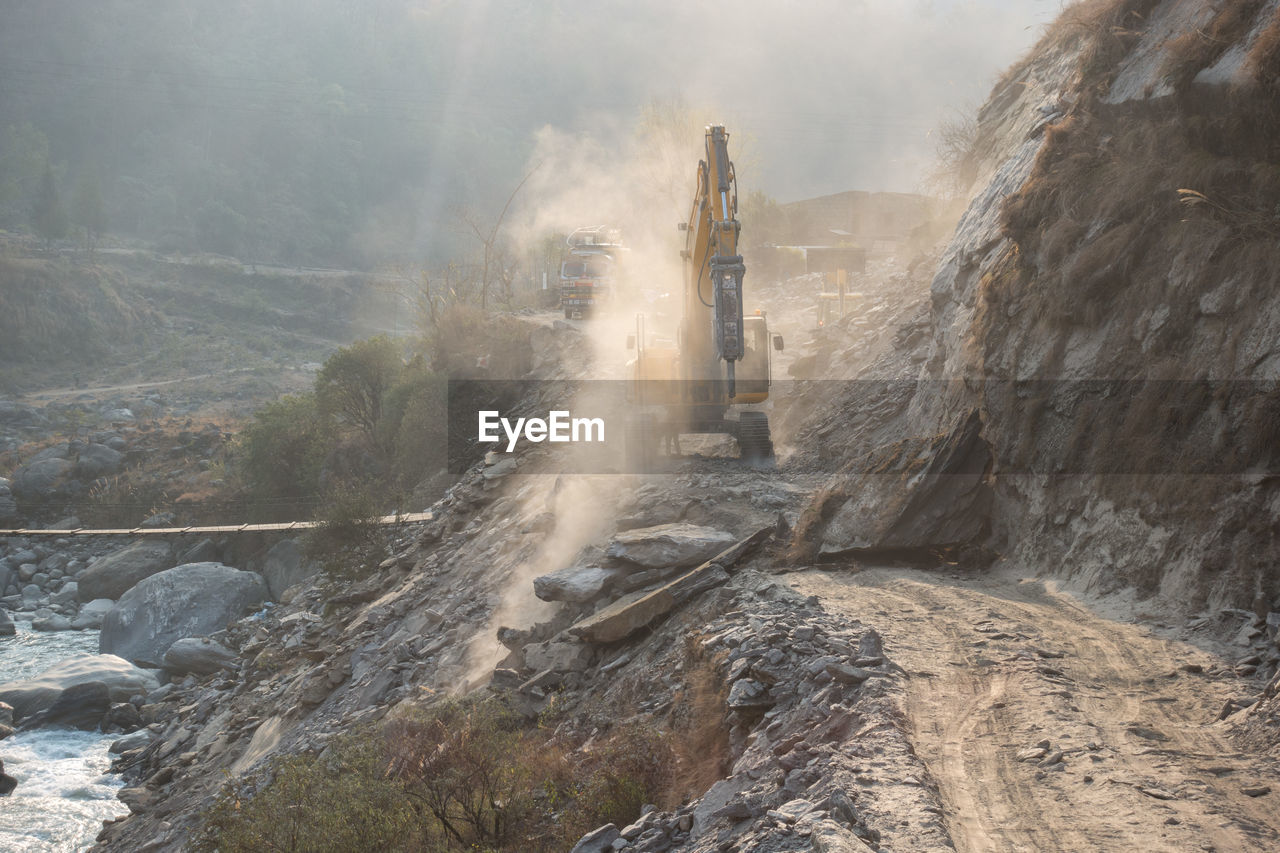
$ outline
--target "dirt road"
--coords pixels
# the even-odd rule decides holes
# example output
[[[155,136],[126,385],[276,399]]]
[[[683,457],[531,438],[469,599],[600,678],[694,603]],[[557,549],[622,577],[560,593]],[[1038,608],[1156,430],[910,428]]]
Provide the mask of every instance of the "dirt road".
[[[795,589],[882,631],[889,656],[908,671],[904,708],[917,751],[937,781],[949,829],[958,851],[1272,851],[1280,849],[1280,768],[1273,758],[1239,753],[1215,719],[1229,695],[1244,696],[1244,685],[1229,676],[1204,675],[1223,661],[1190,645],[1158,637],[1142,626],[1103,619],[1051,584],[1008,577],[953,578],[909,569],[869,569],[861,571],[810,571],[790,577]],[[1271,792],[1254,797],[1245,792],[1270,786]]]

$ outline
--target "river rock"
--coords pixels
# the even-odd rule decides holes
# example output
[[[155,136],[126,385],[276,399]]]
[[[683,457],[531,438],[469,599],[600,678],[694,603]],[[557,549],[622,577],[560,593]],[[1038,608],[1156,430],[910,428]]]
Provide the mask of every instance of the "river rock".
[[[132,665],[118,656],[108,654],[104,655],[87,655],[63,660],[31,679],[0,684],[0,701],[13,706],[14,719],[20,722],[28,717],[52,706],[61,694],[70,687],[91,682],[101,682],[107,685],[110,699],[114,701],[127,701],[129,697],[155,689],[159,685],[155,675]]]
[[[0,761],[0,796],[9,796],[17,786],[17,781],[12,777],[6,774],[4,771],[3,761]]]
[[[49,615],[34,619],[31,624],[32,629],[36,631],[63,631],[72,629],[71,620],[65,616],[51,612]]]
[[[606,552],[608,556],[647,568],[682,568],[696,565],[714,556],[735,542],[735,538],[730,532],[686,523],[672,523],[620,532],[614,537]]]
[[[62,586],[59,590],[51,595],[50,599],[51,603],[60,607],[73,604],[77,601],[78,595],[78,583],[75,581],[69,581]]]
[[[598,567],[571,567],[534,578],[533,584],[536,597],[545,601],[560,601],[574,603],[581,603],[590,601],[600,595],[618,572]]]
[[[148,730],[142,729],[113,741],[109,748],[109,754],[116,755],[136,749],[144,748],[150,745],[155,738],[155,734]]]
[[[112,599],[100,598],[86,603],[81,606],[79,612],[71,621],[71,628],[75,630],[95,630],[100,628],[106,615],[116,604]]]
[[[180,675],[194,674],[198,676],[211,674],[222,669],[233,669],[238,661],[238,655],[223,645],[203,637],[191,637],[178,640],[171,645],[164,655],[163,660],[164,668],[173,675]]]
[[[90,481],[113,474],[121,468],[125,454],[101,444],[91,443],[80,451],[74,470],[77,477],[86,481]]]
[[[318,572],[318,566],[313,562],[304,558],[297,541],[292,539],[285,539],[273,546],[265,555],[262,572],[272,599],[279,601],[286,590],[312,577]]]
[[[0,636],[14,636],[16,633],[16,628],[7,610],[0,609]]]
[[[206,635],[225,628],[228,623],[242,616],[246,608],[259,604],[267,599],[267,585],[257,573],[242,571],[217,563],[197,563],[175,567],[146,578],[124,594],[104,619],[100,639],[100,650],[120,655],[137,663],[155,667],[162,666],[165,652],[179,639]]]
[[[78,599],[85,602],[101,598],[118,599],[133,586],[144,579],[173,566],[172,549],[167,542],[151,540],[139,540],[121,550],[93,561],[78,579]]]
[[[25,719],[21,728],[28,729],[46,725],[51,726],[58,725],[84,730],[96,730],[111,706],[110,689],[106,683],[101,681],[90,681],[70,686],[63,690],[49,707]]]

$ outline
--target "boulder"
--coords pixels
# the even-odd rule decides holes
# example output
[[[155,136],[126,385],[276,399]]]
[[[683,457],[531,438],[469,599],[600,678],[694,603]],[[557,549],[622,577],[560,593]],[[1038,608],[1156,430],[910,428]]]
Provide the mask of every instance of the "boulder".
[[[223,645],[203,637],[191,637],[175,641],[164,654],[163,659],[164,668],[173,675],[180,676],[190,674],[201,676],[211,674],[222,669],[234,669],[238,660],[238,655]]]
[[[92,562],[78,579],[77,595],[80,601],[86,602],[101,598],[118,599],[139,582],[174,565],[172,550],[167,542],[152,540],[140,540],[119,551],[107,555]]]
[[[113,474],[121,468],[124,458],[124,454],[102,444],[90,443],[80,451],[75,467],[75,475],[82,480],[90,481]]]
[[[259,575],[211,562],[179,566],[148,577],[124,594],[103,620],[99,650],[120,655],[137,663],[155,667],[162,667],[164,654],[177,640],[211,634],[243,615],[246,608],[260,604],[268,597],[267,585]]]
[[[318,566],[304,557],[296,540],[286,538],[273,546],[265,555],[262,572],[272,599],[279,601],[286,590],[314,576],[318,570]]]
[[[64,726],[84,730],[96,730],[111,707],[110,689],[106,683],[101,681],[91,681],[70,686],[61,692],[50,707],[32,715],[23,722],[21,728],[28,729],[43,726]]]
[[[114,607],[115,602],[110,599],[101,598],[88,602],[81,606],[79,612],[71,621],[71,628],[75,630],[100,629],[105,616]]]
[[[73,465],[65,459],[54,457],[33,461],[15,471],[12,486],[13,492],[19,497],[35,501],[45,500],[59,494],[70,477]]]
[[[730,532],[686,523],[672,523],[618,533],[611,542],[606,553],[610,557],[647,568],[682,568],[696,565],[716,555],[734,542],[735,538]]]
[[[20,721],[52,706],[63,692],[71,687],[92,682],[100,682],[107,685],[109,697],[112,701],[127,701],[131,696],[155,689],[159,685],[155,675],[132,665],[127,661],[115,655],[86,655],[63,660],[31,679],[0,684],[0,701],[12,706],[15,720]]]
[[[9,555],[5,560],[12,566],[17,566],[27,563],[37,563],[40,558],[33,550],[23,548]]]
[[[16,633],[16,628],[7,610],[0,609],[0,636],[14,636]]]
[[[618,572],[597,567],[579,567],[575,566],[537,577],[533,581],[535,596],[545,601],[560,601],[574,603],[588,602],[600,595],[606,588]]]
[[[4,773],[3,762],[0,760],[0,796],[6,796],[10,795],[17,785],[17,781],[12,777]]]
[[[104,732],[135,732],[146,724],[137,707],[131,702],[111,703],[105,715],[100,718],[99,728]]]

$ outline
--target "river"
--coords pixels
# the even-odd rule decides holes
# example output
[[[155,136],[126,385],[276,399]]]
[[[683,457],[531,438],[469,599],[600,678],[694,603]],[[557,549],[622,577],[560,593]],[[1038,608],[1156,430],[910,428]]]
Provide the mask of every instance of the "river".
[[[61,853],[88,849],[101,829],[102,821],[127,813],[127,808],[114,797],[122,785],[119,778],[107,773],[109,765],[108,746],[119,736],[65,729],[49,729],[18,733],[0,742],[0,756],[6,772],[19,782],[12,796],[0,799],[0,851],[7,853]],[[16,620],[18,633],[15,637],[0,637],[0,682],[32,677],[65,658],[98,652],[98,631],[31,632],[30,623]]]

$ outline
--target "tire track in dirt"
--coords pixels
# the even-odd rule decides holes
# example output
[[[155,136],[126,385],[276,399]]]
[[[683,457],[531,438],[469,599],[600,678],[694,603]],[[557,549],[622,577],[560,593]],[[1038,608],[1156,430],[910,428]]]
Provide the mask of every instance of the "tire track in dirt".
[[[790,576],[792,586],[805,595],[817,595],[828,609],[871,624],[884,635],[887,654],[909,673],[901,700],[915,748],[939,785],[949,831],[959,851],[1071,851],[1133,848],[1145,851],[1267,851],[1280,849],[1280,817],[1274,802],[1280,795],[1280,771],[1273,757],[1240,754],[1214,720],[1236,683],[1180,670],[1183,664],[1199,664],[1208,670],[1217,659],[1190,645],[1156,637],[1140,626],[1103,619],[1052,585],[992,575],[961,579],[909,569],[869,569],[861,571],[810,571]],[[1048,756],[1062,750],[1062,760],[1046,765],[1018,759],[1018,753],[1048,739]],[[1276,792],[1257,799],[1243,794],[1243,787],[1269,784]]]

